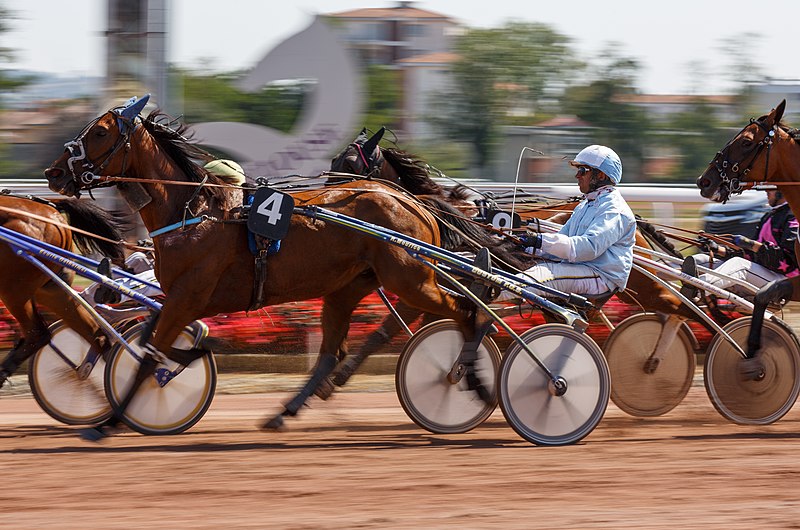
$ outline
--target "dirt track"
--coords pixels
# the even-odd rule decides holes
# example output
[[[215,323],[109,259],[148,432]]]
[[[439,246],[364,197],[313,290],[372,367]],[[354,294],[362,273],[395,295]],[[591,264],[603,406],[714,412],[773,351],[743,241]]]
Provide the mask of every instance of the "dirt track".
[[[521,439],[508,427],[499,411],[482,427],[464,435],[438,436],[418,429],[407,419],[385,377],[372,384],[373,391],[341,392],[329,403],[315,402],[282,433],[264,433],[255,427],[268,414],[277,411],[287,393],[219,394],[204,419],[184,435],[169,437],[146,437],[127,431],[96,445],[79,440],[73,428],[61,426],[42,413],[31,397],[4,395],[0,400],[0,463],[4,485],[0,491],[0,528],[138,528],[153,524],[170,528],[666,528],[800,528],[800,465],[800,415],[796,409],[771,427],[747,427],[728,424],[711,406],[701,385],[695,385],[682,405],[661,418],[642,420],[629,417],[612,405],[598,428],[579,445],[553,448],[534,447]]]

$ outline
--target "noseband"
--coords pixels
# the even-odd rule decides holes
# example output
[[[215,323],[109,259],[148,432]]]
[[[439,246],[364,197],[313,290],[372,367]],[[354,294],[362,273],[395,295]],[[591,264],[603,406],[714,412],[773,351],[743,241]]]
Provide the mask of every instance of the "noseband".
[[[125,157],[123,161],[121,175],[125,172],[127,156],[130,146],[129,137],[138,125],[127,118],[117,115],[117,123],[120,135],[115,143],[111,147],[98,157],[102,161],[99,166],[95,166],[97,162],[87,158],[84,140],[89,131],[98,123],[103,116],[99,117],[87,124],[81,132],[71,141],[64,144],[64,148],[71,155],[66,161],[74,182],[80,190],[98,186],[91,186],[98,180],[99,176],[120,149],[125,147]]]
[[[721,181],[720,188],[726,190],[726,198],[731,194],[739,194],[756,183],[747,181],[746,178],[762,151],[766,148],[764,179],[768,174],[770,153],[778,127],[777,123],[771,129],[758,120],[751,119],[749,125],[744,128],[721,150],[717,154],[712,162],[718,172]],[[740,171],[744,164],[744,160],[731,162],[728,157],[731,146],[747,127],[755,123],[765,134],[764,138],[756,145],[755,151],[746,167]]]

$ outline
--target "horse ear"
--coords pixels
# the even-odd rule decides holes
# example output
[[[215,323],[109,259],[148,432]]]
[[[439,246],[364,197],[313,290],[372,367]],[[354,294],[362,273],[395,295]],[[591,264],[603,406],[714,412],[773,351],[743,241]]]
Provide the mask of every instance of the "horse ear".
[[[385,132],[385,127],[381,127],[381,129],[374,134],[364,145],[364,151],[367,153],[372,153],[377,147]]]
[[[147,94],[138,100],[133,97],[120,112],[120,116],[129,120],[131,120],[140,114],[148,102],[151,94]]]
[[[356,137],[353,143],[363,146],[366,142],[368,137],[366,128],[362,128],[360,132]]]
[[[774,124],[778,124],[780,122],[785,110],[786,105],[786,101],[784,98],[781,102],[772,112],[774,120]]]

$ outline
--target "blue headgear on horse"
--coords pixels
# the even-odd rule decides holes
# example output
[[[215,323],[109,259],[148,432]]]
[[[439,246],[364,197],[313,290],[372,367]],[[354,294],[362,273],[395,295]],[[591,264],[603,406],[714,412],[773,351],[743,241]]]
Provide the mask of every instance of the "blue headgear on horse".
[[[124,106],[114,109],[120,118],[117,120],[120,131],[124,133],[127,132],[126,128],[133,123],[135,119],[145,107],[149,100],[151,94],[147,94],[142,97],[137,99],[135,96],[128,100]]]

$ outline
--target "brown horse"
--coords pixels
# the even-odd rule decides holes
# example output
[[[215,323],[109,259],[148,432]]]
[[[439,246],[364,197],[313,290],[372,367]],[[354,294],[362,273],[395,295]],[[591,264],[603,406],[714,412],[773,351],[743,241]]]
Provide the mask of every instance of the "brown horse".
[[[369,138],[365,128],[350,145],[332,159],[331,171],[366,177],[373,180],[389,182],[403,189],[425,204],[437,219],[442,236],[441,247],[447,250],[476,252],[481,248],[489,249],[493,257],[493,264],[511,272],[524,268],[530,257],[504,237],[498,237],[499,232],[490,232],[487,226],[473,221],[466,216],[477,211],[476,203],[470,200],[468,189],[462,186],[446,189],[431,179],[427,164],[415,156],[398,149],[382,148],[378,145],[385,128]],[[373,354],[403,330],[403,326],[394,315],[390,314],[383,320],[378,329],[368,336],[362,348],[347,357],[340,363],[332,380],[334,385],[343,386],[369,355]],[[437,315],[425,314],[418,309],[407,305],[401,300],[396,305],[395,309],[399,317],[406,323],[415,322],[421,315],[423,325],[437,319]],[[320,397],[327,398],[333,388],[326,384],[319,393]],[[334,183],[349,180],[347,176],[333,175],[328,181]]]
[[[0,261],[2,268],[0,275],[0,299],[20,326],[20,338],[0,365],[0,387],[17,368],[50,340],[47,324],[35,305],[40,302],[84,338],[100,353],[109,348],[109,342],[99,326],[78,303],[44,273],[16,254],[10,246],[3,243],[0,247]],[[83,253],[99,252],[120,263],[123,257],[121,225],[118,220],[90,202],[73,199],[58,199],[54,201],[0,194],[0,226],[66,250],[72,250],[73,242]],[[59,265],[48,263],[49,268],[71,282],[71,271],[62,271]],[[79,232],[70,230],[69,226],[99,235],[107,240],[96,239]]]
[[[370,137],[364,129],[354,141],[332,160],[331,170],[382,179],[398,184],[411,193],[439,201],[430,206],[435,211],[447,208],[440,204],[453,202],[452,190],[446,190],[431,178],[429,165],[416,156],[398,149],[380,147],[379,143],[385,130],[381,129]],[[639,306],[648,311],[674,314],[693,320],[696,315],[675,296],[661,285],[635,270],[630,275],[626,290],[617,296],[627,303]],[[636,235],[636,245],[645,248],[653,248],[655,244],[658,249],[678,257],[683,256],[651,226],[641,220]],[[536,218],[546,218],[550,221],[563,224],[577,203],[576,201],[568,201],[554,207],[524,209],[521,214],[525,219]],[[531,264],[531,256],[524,254],[514,254],[515,259],[511,265],[515,268],[528,268]],[[507,241],[505,245],[496,240],[490,250],[498,249],[508,254],[514,245]],[[463,197],[457,195],[456,207],[467,210]],[[475,227],[475,223],[470,223],[472,227],[471,235],[487,233]],[[458,240],[455,244],[464,243]]]
[[[753,119],[720,150],[696,182],[702,196],[717,202],[726,202],[732,194],[740,193],[758,183],[767,183],[776,185],[786,198],[793,212],[800,212],[800,189],[796,180],[800,174],[800,130],[788,127],[781,122],[787,102],[783,100],[779,105],[766,115]],[[763,377],[764,367],[757,356],[761,346],[761,329],[766,308],[770,303],[782,300],[800,301],[800,276],[768,283],[756,294],[747,346],[747,359],[742,360],[740,371],[742,376],[752,378]],[[800,257],[800,247],[796,241],[795,250]]]
[[[208,172],[193,161],[209,155],[184,138],[185,125],[175,130],[160,124],[162,117],[157,111],[142,119],[143,100],[109,111],[92,121],[45,173],[52,189],[73,196],[92,182],[92,175],[121,175],[137,180],[137,189],[123,189],[123,196],[137,208],[148,231],[181,225],[181,220],[192,217],[184,229],[171,230],[154,237],[157,277],[167,298],[148,345],[152,354],[145,357],[130,396],[123,401],[110,422],[95,429],[95,434],[102,437],[106,427],[120,420],[126,403],[142,380],[150,375],[162,354],[186,364],[203,352],[175,350],[171,345],[185,325],[202,317],[248,310],[257,298],[262,306],[323,297],[322,336],[319,362],[308,382],[280,414],[263,425],[269,429],[283,425],[283,417],[295,415],[323,378],[328,376],[342,353],[352,312],[363,297],[383,285],[410,305],[457,321],[469,344],[473,336],[473,309],[438,286],[433,271],[403,249],[334,224],[294,214],[279,250],[266,261],[266,278],[261,293],[253,293],[256,276],[246,228],[241,222],[243,190]],[[439,233],[435,220],[423,207],[392,189],[373,182],[359,182],[293,194],[294,201],[302,206],[317,205],[358,218],[434,244],[439,244]]]

